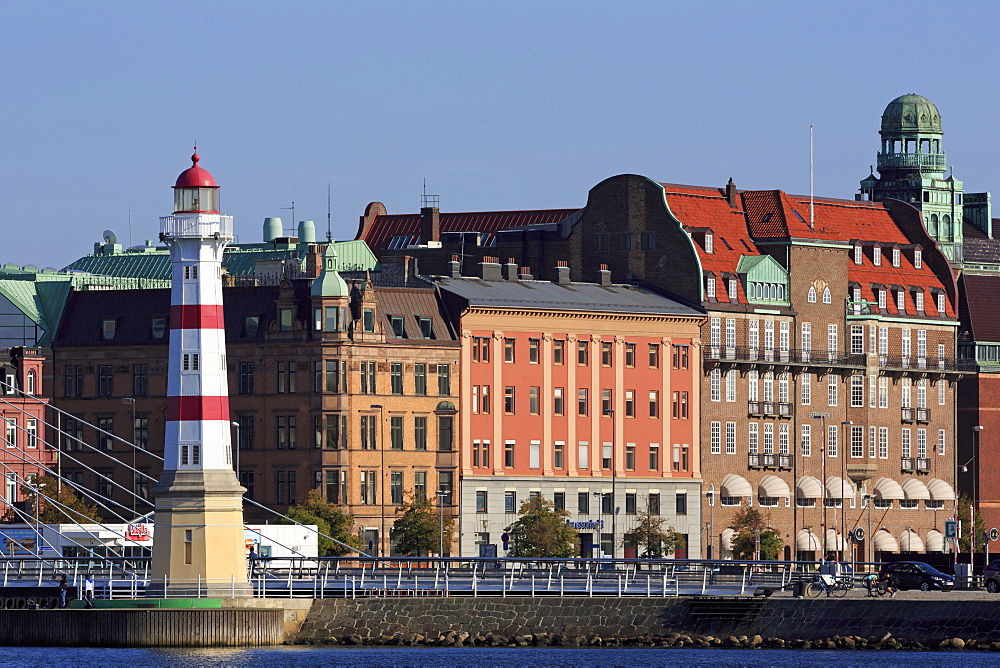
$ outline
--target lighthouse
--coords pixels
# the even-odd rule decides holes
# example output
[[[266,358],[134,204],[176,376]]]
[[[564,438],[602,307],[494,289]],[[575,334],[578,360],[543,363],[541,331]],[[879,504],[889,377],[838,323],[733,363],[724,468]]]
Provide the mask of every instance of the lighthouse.
[[[232,466],[221,270],[224,247],[233,239],[233,218],[219,213],[219,188],[211,174],[200,166],[197,152],[193,153],[191,167],[182,172],[174,185],[174,215],[161,217],[160,239],[170,248],[172,286],[171,295],[168,371],[163,473],[152,491],[155,497],[154,542],[150,594],[167,593],[174,595],[195,591],[223,597],[248,590],[242,500],[245,489],[241,487]]]

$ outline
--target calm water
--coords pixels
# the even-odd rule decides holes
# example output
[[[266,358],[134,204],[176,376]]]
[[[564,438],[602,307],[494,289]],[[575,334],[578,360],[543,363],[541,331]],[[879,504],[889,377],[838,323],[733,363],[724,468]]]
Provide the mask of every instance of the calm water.
[[[416,648],[394,647],[282,647],[270,649],[226,650],[133,650],[90,648],[0,648],[0,666],[127,666],[134,668],[149,666],[362,666],[474,666],[478,668],[536,666],[596,667],[601,666],[700,666],[716,668],[720,666],[798,666],[810,668],[823,664],[824,668],[904,666],[914,667],[951,665],[972,666],[1000,666],[1000,654],[995,653],[774,650],[666,649],[660,648]]]

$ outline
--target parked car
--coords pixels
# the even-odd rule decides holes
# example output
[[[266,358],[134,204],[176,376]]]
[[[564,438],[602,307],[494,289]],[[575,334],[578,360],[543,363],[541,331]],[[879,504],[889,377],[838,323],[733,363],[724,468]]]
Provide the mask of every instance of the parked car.
[[[990,562],[983,570],[983,577],[986,590],[991,593],[996,593],[1000,592],[1000,559]]]
[[[884,564],[879,573],[880,577],[890,575],[900,589],[919,589],[923,591],[928,591],[932,589],[950,590],[954,588],[954,577],[939,571],[926,563],[911,561],[903,561]]]

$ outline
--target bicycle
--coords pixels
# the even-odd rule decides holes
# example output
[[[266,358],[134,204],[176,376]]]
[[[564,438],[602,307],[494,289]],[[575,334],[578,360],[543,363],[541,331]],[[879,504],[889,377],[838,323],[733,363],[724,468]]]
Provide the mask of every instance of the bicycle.
[[[805,592],[807,597],[814,598],[825,592],[828,597],[832,596],[840,598],[846,596],[849,587],[847,583],[841,580],[838,580],[828,575],[821,575],[808,585]]]

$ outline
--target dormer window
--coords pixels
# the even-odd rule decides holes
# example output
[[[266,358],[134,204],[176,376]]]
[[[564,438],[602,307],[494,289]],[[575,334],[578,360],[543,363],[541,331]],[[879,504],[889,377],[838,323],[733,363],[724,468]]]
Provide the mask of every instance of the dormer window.
[[[861,302],[861,287],[855,287],[852,291],[852,297],[853,301],[857,302]]]
[[[917,270],[922,268],[922,250],[914,250],[914,266]]]
[[[102,340],[112,340],[115,338],[117,327],[117,318],[104,318],[102,321]]]
[[[738,299],[738,281],[734,278],[730,278],[728,282],[728,294],[730,302],[736,302]]]
[[[879,310],[883,312],[886,310],[886,290],[883,289],[878,291],[878,302]]]
[[[716,295],[715,277],[708,277],[706,280],[706,293],[708,298],[714,299]]]
[[[924,295],[922,291],[917,291],[919,292],[915,292],[915,299],[916,309],[918,313],[922,313],[924,310]]]
[[[899,269],[900,263],[900,250],[897,248],[893,248],[892,253],[892,266]]]
[[[937,310],[939,315],[942,316],[946,315],[946,311],[945,294],[940,292],[937,296]]]
[[[711,233],[705,233],[705,253],[714,253],[714,235]]]
[[[906,314],[905,299],[905,291],[901,289],[897,291],[896,299],[897,303],[897,312],[900,314]]]
[[[854,263],[857,265],[861,265],[863,262],[863,247],[859,244],[854,246]]]
[[[810,286],[809,290],[807,294],[807,301],[810,303],[816,303],[817,299],[817,294],[816,290],[814,286]]]
[[[878,245],[873,248],[873,264],[876,266],[881,266],[881,249]]]
[[[822,297],[822,303],[827,304],[832,304],[832,295],[830,290],[827,286],[824,290]]]

